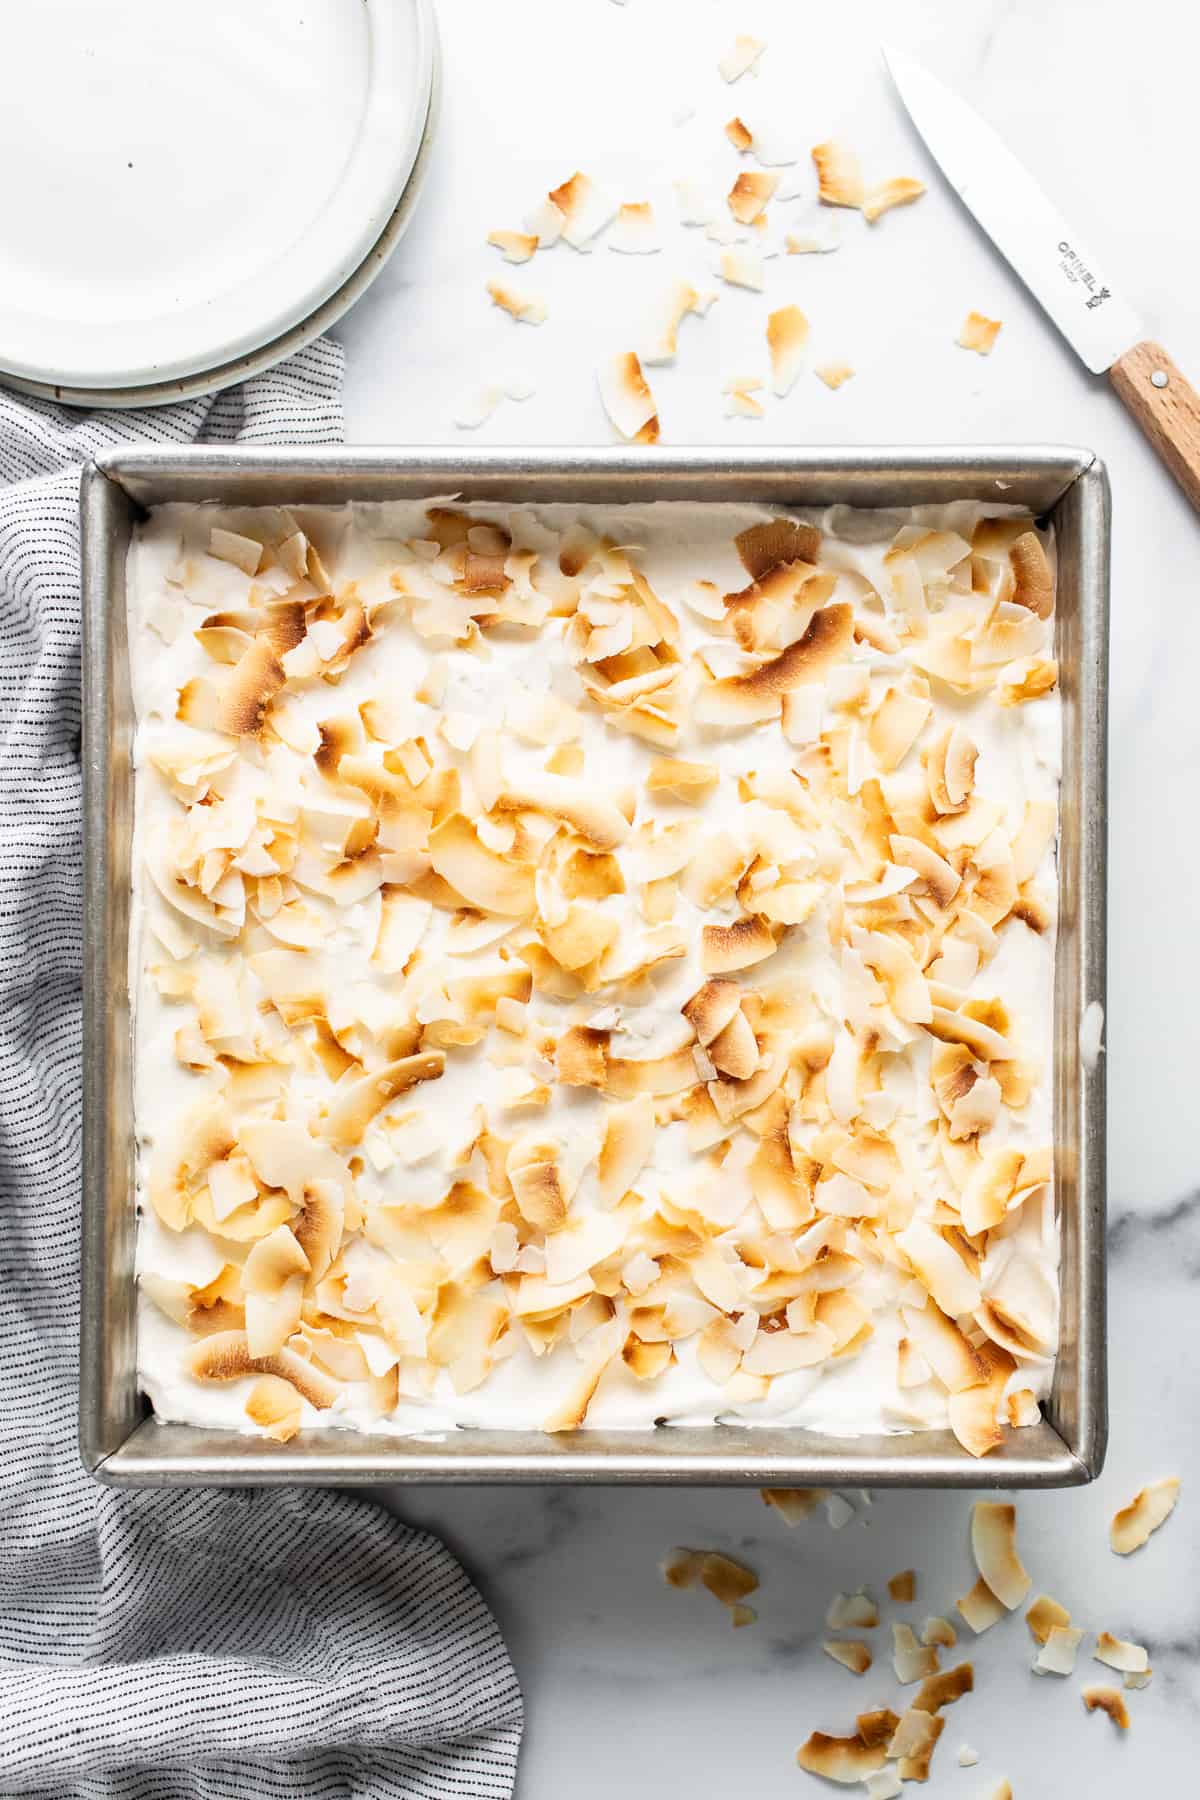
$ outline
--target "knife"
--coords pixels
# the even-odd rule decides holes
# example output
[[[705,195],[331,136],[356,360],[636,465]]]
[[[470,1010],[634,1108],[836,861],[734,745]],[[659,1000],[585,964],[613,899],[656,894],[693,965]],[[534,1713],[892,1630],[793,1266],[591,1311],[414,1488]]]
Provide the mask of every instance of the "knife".
[[[1100,264],[993,130],[967,105],[906,54],[887,47],[882,54],[910,118],[959,196],[1092,373],[1107,373],[1114,390],[1193,504],[1200,510],[1200,398],[1160,345],[1146,338],[1138,316],[1104,275]]]

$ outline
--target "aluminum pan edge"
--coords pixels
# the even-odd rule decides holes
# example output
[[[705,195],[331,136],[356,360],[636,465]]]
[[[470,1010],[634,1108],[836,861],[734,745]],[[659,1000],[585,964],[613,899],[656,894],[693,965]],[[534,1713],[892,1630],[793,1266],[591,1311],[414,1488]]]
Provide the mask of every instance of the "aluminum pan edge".
[[[107,453],[84,471],[84,767],[86,820],[84,1297],[80,1437],[84,1466],[109,1485],[498,1481],[668,1482],[1035,1487],[1078,1485],[1099,1474],[1106,1444],[1104,1241],[1104,1071],[1081,1069],[1062,1019],[1077,1020],[1084,999],[1104,1000],[1108,481],[1093,453],[1066,447],[901,447],[741,452],[733,463],[724,451],[434,449],[313,451],[226,448]],[[449,1433],[439,1439],[311,1431],[301,1444],[282,1446],[147,1418],[134,1381],[132,1246],[128,1133],[115,1131],[113,1072],[128,1053],[128,1008],[124,990],[126,905],[112,870],[128,825],[127,786],[118,779],[127,753],[127,694],[114,693],[124,642],[123,556],[132,520],[142,504],[220,497],[232,503],[319,502],[467,490],[473,498],[622,500],[635,482],[658,498],[740,499],[782,504],[899,505],[964,497],[995,497],[1053,514],[1060,540],[1065,717],[1065,772],[1082,804],[1064,807],[1064,859],[1074,876],[1062,895],[1064,927],[1056,993],[1056,1122],[1065,1146],[1058,1177],[1077,1202],[1065,1212],[1064,1348],[1048,1422],[1023,1432],[982,1464],[969,1457],[946,1432],[842,1439],[767,1427],[673,1427],[654,1433]]]

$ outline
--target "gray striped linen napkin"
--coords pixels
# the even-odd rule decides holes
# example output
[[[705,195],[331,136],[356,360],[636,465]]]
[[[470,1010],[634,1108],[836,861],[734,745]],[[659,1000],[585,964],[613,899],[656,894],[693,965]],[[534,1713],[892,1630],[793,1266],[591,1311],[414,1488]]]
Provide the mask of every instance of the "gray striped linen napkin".
[[[522,1723],[522,1696],[504,1644],[486,1606],[445,1547],[362,1500],[320,1490],[112,1492],[84,1474],[76,1450],[80,1153],[81,823],[77,498],[80,461],[109,445],[183,442],[336,443],[342,437],[340,347],[321,341],[241,389],[168,409],[94,416],[0,392],[0,1795],[60,1800],[236,1800],[287,1794],[322,1800],[427,1800],[512,1794]]]

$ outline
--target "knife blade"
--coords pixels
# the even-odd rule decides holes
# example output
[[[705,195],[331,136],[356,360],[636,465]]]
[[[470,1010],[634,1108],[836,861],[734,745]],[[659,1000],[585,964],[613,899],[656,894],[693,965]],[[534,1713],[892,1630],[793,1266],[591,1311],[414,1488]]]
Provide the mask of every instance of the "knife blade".
[[[1096,258],[993,129],[967,104],[903,52],[885,46],[883,58],[910,117],[951,186],[1092,373],[1108,372],[1115,391],[1194,505],[1200,510],[1200,398],[1160,345],[1147,341],[1136,311],[1120,295]]]
[[[954,189],[1090,370],[1100,374],[1146,335],[1135,312],[1122,298],[1096,258],[990,126],[976,112],[905,54],[887,47],[882,54],[911,119]]]

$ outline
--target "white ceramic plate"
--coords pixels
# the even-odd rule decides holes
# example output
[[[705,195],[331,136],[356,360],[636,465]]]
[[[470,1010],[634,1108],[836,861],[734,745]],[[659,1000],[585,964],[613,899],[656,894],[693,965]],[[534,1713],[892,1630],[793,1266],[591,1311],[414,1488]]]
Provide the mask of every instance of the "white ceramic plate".
[[[49,0],[0,9],[0,58],[9,73],[0,121],[0,163],[7,171],[0,223],[0,369],[37,383],[96,390],[166,382],[230,362],[280,338],[343,286],[381,238],[409,179],[429,113],[435,36],[427,0]]]

